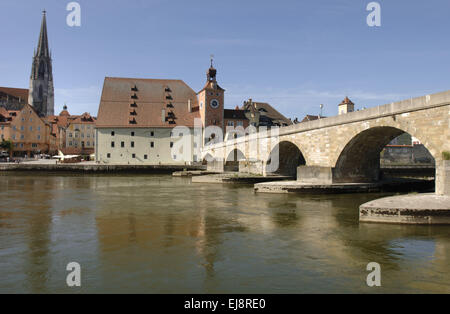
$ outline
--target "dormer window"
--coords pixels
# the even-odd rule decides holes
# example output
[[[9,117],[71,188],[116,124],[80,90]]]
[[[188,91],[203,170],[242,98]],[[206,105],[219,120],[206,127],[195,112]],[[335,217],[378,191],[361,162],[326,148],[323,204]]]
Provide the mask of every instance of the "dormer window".
[[[131,90],[137,92],[138,90],[137,86],[135,84],[134,87],[131,88]]]
[[[173,99],[171,95],[167,95],[166,98],[168,100],[172,100]]]
[[[171,103],[167,103],[166,107],[169,108],[174,108],[173,104]]]
[[[168,87],[166,87],[165,90],[165,92],[172,92],[170,88]]]
[[[136,119],[133,117],[134,118],[130,118],[129,123],[130,124],[137,124]]]
[[[137,114],[135,110],[134,110],[130,112],[131,117],[132,116],[136,116]]]
[[[131,96],[132,99],[138,99],[137,95],[135,92],[134,95]]]
[[[129,105],[132,107],[137,107],[137,103],[135,102]]]

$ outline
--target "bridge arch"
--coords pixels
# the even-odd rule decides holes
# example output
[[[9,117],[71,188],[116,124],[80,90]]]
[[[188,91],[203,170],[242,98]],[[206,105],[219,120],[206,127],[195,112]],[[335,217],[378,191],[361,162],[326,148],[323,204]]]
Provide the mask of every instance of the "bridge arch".
[[[397,137],[405,133],[412,135],[408,130],[404,130],[400,128],[392,126],[375,126],[364,130],[356,134],[347,142],[337,158],[333,172],[333,182],[372,182],[380,180],[380,154],[384,147]],[[425,146],[436,161],[436,157],[430,148]]]
[[[272,150],[269,155],[266,161],[266,172],[273,173],[295,177],[297,173],[297,167],[306,164],[306,160],[302,152],[298,146],[292,142],[288,141],[280,141]]]
[[[237,148],[233,148],[229,153],[226,158],[225,162],[225,166],[227,171],[239,171],[239,161],[242,160],[246,160],[245,154],[239,149]]]

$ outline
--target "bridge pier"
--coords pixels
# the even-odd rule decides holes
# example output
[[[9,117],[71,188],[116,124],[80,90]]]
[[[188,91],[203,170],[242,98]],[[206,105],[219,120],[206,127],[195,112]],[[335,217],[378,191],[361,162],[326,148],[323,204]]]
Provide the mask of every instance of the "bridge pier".
[[[445,195],[450,196],[450,160],[442,160],[444,161],[436,162],[436,194],[439,195]]]
[[[317,184],[328,185],[333,183],[333,168],[329,167],[313,166],[299,166],[297,169],[297,181],[302,182],[300,183]]]
[[[242,160],[240,161],[239,162],[239,173],[253,174],[258,175],[265,175],[265,164],[263,161],[255,160]]]
[[[215,159],[211,161],[208,161],[207,164],[207,171],[214,172],[224,173],[224,165],[225,164],[224,160],[219,160]]]

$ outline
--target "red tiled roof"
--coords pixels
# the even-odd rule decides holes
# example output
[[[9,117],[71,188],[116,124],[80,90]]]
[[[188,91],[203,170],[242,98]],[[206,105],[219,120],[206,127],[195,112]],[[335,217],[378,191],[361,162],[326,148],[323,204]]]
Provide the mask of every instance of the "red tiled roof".
[[[114,78],[106,77],[104,83],[96,126],[99,127],[170,127],[181,126],[194,127],[194,118],[200,118],[199,111],[195,109],[198,106],[196,93],[185,83],[181,80],[146,79],[130,78]],[[162,118],[163,110],[167,118],[172,111],[174,119],[169,119],[164,122]],[[191,112],[188,111],[188,103],[189,99],[191,103]],[[130,124],[130,117],[135,119],[136,123]],[[137,115],[129,115],[133,108]],[[130,105],[136,102],[136,108]],[[135,94],[138,99],[131,99]],[[175,120],[174,124],[168,123]],[[137,91],[132,90],[136,86]],[[172,99],[166,99],[170,95]],[[166,106],[170,103],[171,107]]]
[[[275,109],[269,104],[268,103],[256,102],[248,102],[242,106],[241,109],[251,111],[256,110],[265,112],[265,116],[275,121],[279,121],[288,124],[286,125],[291,125],[292,121],[287,118]]]
[[[29,90],[27,89],[16,88],[0,87],[0,92],[4,92],[5,93],[21,99],[23,103],[28,102],[28,98]]]

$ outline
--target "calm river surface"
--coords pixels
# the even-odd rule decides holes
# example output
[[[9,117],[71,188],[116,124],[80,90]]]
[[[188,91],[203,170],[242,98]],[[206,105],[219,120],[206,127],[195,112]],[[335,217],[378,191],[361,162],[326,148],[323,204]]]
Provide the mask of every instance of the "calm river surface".
[[[303,196],[299,195],[255,194],[251,185],[193,184],[186,178],[173,178],[168,175],[96,175],[80,176],[67,174],[11,173],[0,174],[0,293],[120,293],[338,293],[388,293],[393,292],[450,293],[450,226],[406,226],[358,223],[358,205],[383,195],[377,194]],[[381,264],[382,287],[369,288],[366,284],[366,266],[370,261]],[[81,288],[69,288],[66,284],[66,264],[77,261],[81,266]]]

